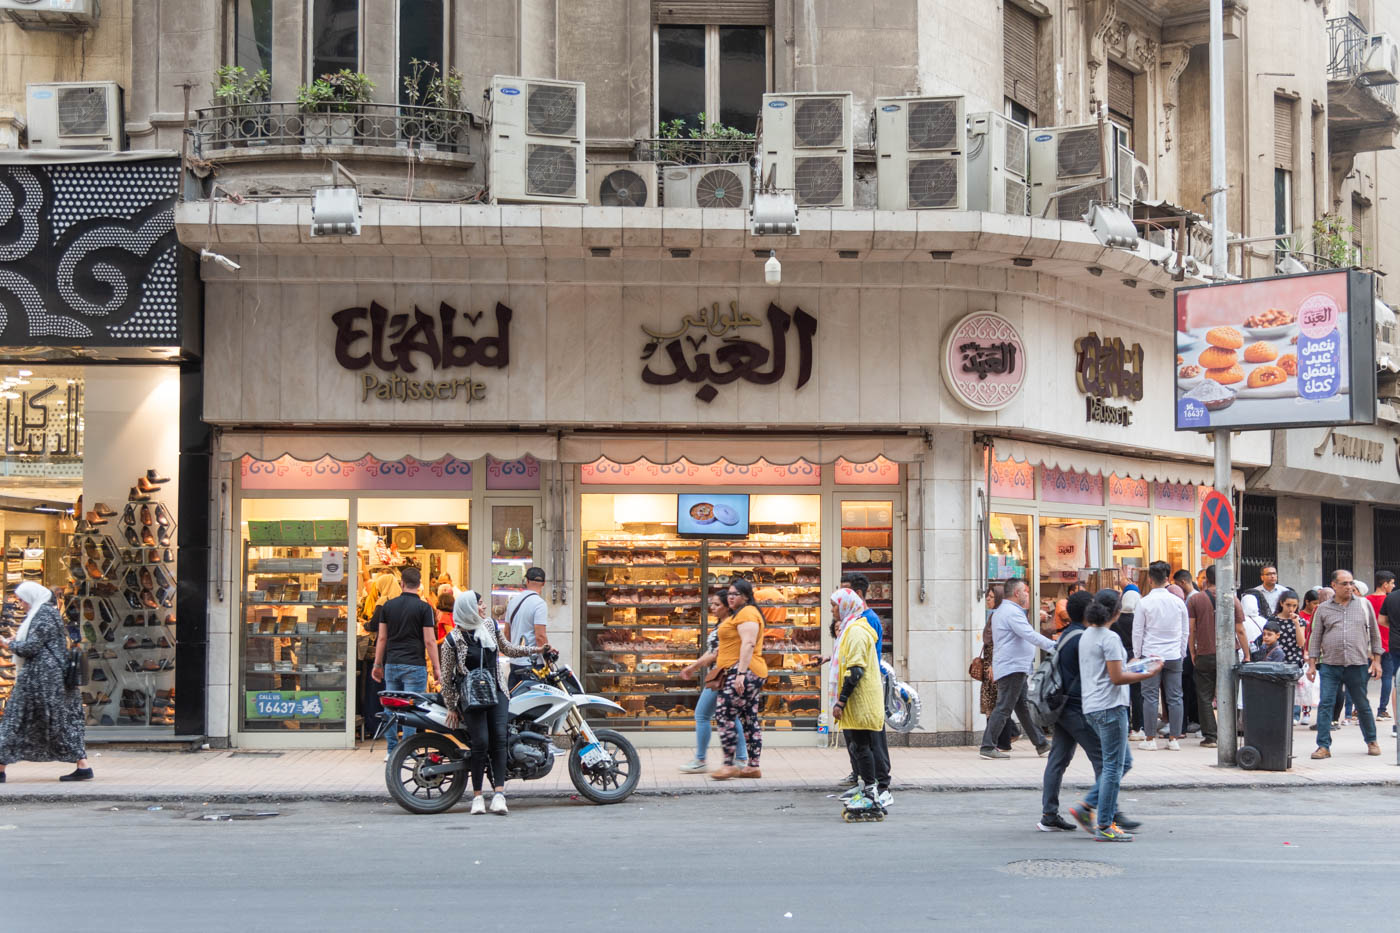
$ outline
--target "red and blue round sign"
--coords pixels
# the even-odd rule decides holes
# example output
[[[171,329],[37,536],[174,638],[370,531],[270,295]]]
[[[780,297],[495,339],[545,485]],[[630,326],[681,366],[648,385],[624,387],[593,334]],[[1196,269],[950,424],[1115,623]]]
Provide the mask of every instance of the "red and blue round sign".
[[[1235,519],[1232,507],[1227,496],[1213,489],[1206,497],[1202,505],[1200,516],[1200,532],[1202,551],[1212,559],[1220,559],[1229,551],[1235,534]]]

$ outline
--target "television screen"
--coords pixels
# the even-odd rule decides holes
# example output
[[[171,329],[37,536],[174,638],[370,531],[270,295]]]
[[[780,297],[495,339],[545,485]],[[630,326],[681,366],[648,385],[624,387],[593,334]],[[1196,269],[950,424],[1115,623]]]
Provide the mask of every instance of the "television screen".
[[[677,517],[677,534],[684,537],[702,537],[735,538],[748,536],[749,530],[749,496],[730,494],[679,494],[678,498]]]

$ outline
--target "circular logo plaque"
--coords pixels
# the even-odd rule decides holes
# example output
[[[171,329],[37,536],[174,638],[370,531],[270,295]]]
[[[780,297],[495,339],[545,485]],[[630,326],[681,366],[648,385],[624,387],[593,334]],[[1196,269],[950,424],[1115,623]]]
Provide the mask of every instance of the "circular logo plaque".
[[[1027,362],[1024,345],[1015,326],[994,311],[977,311],[959,320],[945,336],[941,356],[941,366],[945,384],[963,405],[979,411],[994,411],[1006,407],[1018,394],[1025,380]]]

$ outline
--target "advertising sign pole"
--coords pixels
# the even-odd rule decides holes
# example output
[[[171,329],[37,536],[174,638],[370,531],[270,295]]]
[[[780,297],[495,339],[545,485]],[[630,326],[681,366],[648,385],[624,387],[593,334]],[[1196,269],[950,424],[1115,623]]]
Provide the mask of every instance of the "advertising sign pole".
[[[1225,280],[1228,267],[1227,242],[1223,28],[1223,0],[1211,0],[1209,28],[1209,96],[1210,100],[1212,271],[1216,283]],[[1218,766],[1234,766],[1236,754],[1236,729],[1234,676],[1232,670],[1235,658],[1234,599],[1234,546],[1232,542],[1223,558],[1216,561],[1217,602],[1216,607],[1217,702],[1218,712]],[[1215,488],[1229,499],[1231,492],[1230,431],[1218,428],[1214,433],[1214,470]]]

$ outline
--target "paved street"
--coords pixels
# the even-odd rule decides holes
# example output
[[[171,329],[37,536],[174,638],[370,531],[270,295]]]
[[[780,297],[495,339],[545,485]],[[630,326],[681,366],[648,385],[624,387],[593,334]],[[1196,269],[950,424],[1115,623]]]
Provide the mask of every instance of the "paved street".
[[[307,802],[263,806],[171,805],[152,811],[141,802],[0,805],[0,839],[7,853],[5,929],[31,931],[72,930],[74,915],[104,933],[151,930],[245,931],[255,929],[331,930],[564,928],[579,931],[702,929],[825,931],[965,929],[1317,930],[1321,916],[1288,892],[1312,891],[1325,911],[1327,929],[1372,927],[1388,910],[1384,896],[1400,867],[1393,840],[1400,831],[1400,789],[1388,788],[1142,792],[1128,787],[1122,806],[1147,824],[1133,845],[1097,844],[1083,834],[1041,834],[1034,829],[1038,798],[1028,792],[900,793],[890,819],[875,825],[844,825],[836,802],[815,791],[644,798],[606,809],[559,799],[518,799],[511,817],[410,816],[389,803]],[[215,818],[277,813],[244,822]]]

